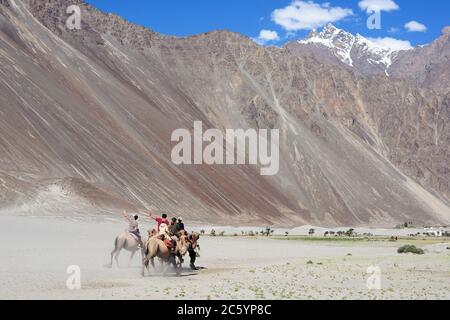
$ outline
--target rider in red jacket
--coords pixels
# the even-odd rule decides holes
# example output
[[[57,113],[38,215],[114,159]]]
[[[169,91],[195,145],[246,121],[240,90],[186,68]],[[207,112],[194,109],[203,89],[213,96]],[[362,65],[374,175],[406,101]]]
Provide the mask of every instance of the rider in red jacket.
[[[149,212],[149,217],[157,222],[157,230],[159,233],[160,229],[160,225],[163,223],[167,225],[168,226],[170,224],[168,220],[167,219],[167,214],[163,214],[161,217],[157,216],[154,216],[152,212],[150,210]]]

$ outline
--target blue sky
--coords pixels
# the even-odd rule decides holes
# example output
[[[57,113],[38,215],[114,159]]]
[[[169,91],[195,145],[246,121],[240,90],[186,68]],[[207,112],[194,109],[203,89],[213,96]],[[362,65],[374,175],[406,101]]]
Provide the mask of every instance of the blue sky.
[[[327,22],[331,22],[338,27],[354,33],[358,33],[383,43],[403,46],[425,44],[431,42],[439,36],[443,27],[450,25],[450,1],[446,0],[330,0],[322,1],[280,0],[276,1],[262,0],[158,0],[86,0],[91,4],[103,11],[115,13],[134,23],[140,24],[162,34],[182,36],[192,35],[219,29],[225,29],[246,35],[266,45],[280,45],[291,40],[305,37],[313,26],[319,28]],[[381,29],[369,29],[366,22],[370,14],[367,10],[380,9]]]

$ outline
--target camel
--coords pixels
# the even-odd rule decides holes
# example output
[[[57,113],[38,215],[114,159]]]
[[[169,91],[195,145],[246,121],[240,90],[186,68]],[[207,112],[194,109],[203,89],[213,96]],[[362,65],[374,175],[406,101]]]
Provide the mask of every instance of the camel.
[[[111,259],[110,264],[106,266],[110,268],[113,266],[113,257],[115,260],[118,267],[119,265],[118,257],[122,249],[124,249],[131,252],[131,254],[128,265],[129,266],[137,251],[139,251],[138,245],[139,245],[137,240],[132,234],[127,231],[123,232],[123,233],[116,237],[115,242],[115,247],[111,254]],[[156,230],[154,229],[148,232],[150,238],[156,234]],[[140,250],[142,251],[142,259],[144,256],[144,250]]]
[[[141,274],[145,277],[145,268],[149,273],[149,263],[151,262],[153,268],[155,269],[154,257],[160,258],[163,269],[164,276],[166,272],[166,268],[164,268],[164,263],[173,264],[179,277],[182,262],[182,258],[187,252],[189,248],[189,242],[187,236],[183,233],[181,233],[177,242],[175,250],[173,251],[170,250],[165,243],[156,236],[150,237],[147,241],[144,246],[145,250],[145,254],[143,259],[142,270]],[[178,257],[178,263],[176,262]]]

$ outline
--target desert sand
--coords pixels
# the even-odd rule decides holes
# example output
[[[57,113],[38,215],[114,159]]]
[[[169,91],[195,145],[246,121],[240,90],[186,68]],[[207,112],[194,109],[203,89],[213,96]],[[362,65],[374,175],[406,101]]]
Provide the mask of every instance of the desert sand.
[[[404,240],[393,242],[380,238],[372,241],[300,240],[295,239],[285,240],[281,237],[217,237],[203,236],[200,241],[201,255],[196,264],[204,269],[191,272],[186,262],[181,278],[170,272],[164,277],[159,270],[143,278],[140,274],[140,260],[137,256],[128,268],[129,252],[122,252],[120,259],[121,267],[106,268],[115,236],[126,228],[126,224],[118,220],[72,220],[59,218],[21,217],[2,214],[0,218],[0,299],[450,299],[450,244],[448,239]],[[81,267],[81,290],[69,290],[66,286],[68,275],[66,271],[71,264]],[[368,290],[366,283],[371,274],[366,274],[369,266],[379,266],[381,273],[381,289]],[[396,251],[403,243],[412,243],[426,250],[425,256],[401,255]],[[141,221],[141,229],[153,227],[151,221]]]

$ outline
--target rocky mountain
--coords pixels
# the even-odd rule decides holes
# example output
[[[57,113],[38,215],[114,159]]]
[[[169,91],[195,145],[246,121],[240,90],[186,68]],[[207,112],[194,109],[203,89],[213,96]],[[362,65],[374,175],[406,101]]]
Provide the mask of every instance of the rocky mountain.
[[[394,50],[381,46],[359,34],[355,35],[340,29],[329,23],[320,33],[314,30],[305,39],[287,43],[286,47],[293,55],[312,57],[321,62],[348,68],[359,74],[366,76],[386,75],[388,77],[410,81],[415,85],[428,87],[446,93],[450,90],[449,82],[450,58],[450,27],[444,28],[442,32],[442,36],[430,44],[416,47],[409,50]]]
[[[122,209],[137,210],[149,208],[172,215],[181,215],[194,222],[236,225],[379,225],[387,226],[406,221],[418,223],[446,223],[450,221],[449,154],[450,129],[448,125],[450,97],[407,81],[379,76],[361,76],[352,70],[293,53],[287,48],[266,48],[241,35],[225,31],[216,31],[185,38],[167,37],[132,24],[115,15],[102,13],[81,0],[0,0],[0,171],[1,209],[5,212],[75,215],[118,214]],[[274,176],[261,176],[257,165],[174,165],[171,160],[171,133],[178,128],[193,129],[194,120],[202,120],[205,128],[280,129],[280,172]],[[66,27],[67,7],[74,4],[80,5],[82,17],[81,30],[70,30]],[[353,66],[358,65],[358,59],[352,56]]]
[[[391,67],[389,71],[393,77],[410,80],[415,84],[419,86],[431,88],[439,91],[443,93],[450,93],[450,27],[447,27],[442,30],[442,36],[430,44],[417,47],[407,52],[402,52],[396,57],[395,62]]]
[[[384,74],[389,75],[389,70],[393,62],[400,52],[396,51],[380,46],[373,42],[358,34],[356,36],[343,30],[337,28],[331,24],[327,24],[320,33],[313,29],[307,38],[286,44],[286,47],[295,55],[315,57],[320,60],[327,63],[332,63],[351,68],[365,75],[373,75]]]

